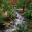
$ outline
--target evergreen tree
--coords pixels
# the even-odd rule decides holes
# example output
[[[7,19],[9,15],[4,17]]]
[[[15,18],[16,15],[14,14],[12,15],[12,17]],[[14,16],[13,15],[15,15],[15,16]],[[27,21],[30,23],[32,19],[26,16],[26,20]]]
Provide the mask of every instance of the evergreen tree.
[[[25,0],[18,0],[16,4],[16,8],[23,8],[23,7],[25,4]]]

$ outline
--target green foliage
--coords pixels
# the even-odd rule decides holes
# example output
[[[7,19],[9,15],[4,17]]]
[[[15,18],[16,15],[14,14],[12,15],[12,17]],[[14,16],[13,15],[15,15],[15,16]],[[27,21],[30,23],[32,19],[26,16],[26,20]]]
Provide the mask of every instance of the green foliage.
[[[0,9],[4,9],[2,10],[7,11],[10,16],[13,15],[14,12],[11,5],[8,5],[7,0],[2,0],[1,4],[2,4],[0,8]]]
[[[2,3],[3,3],[2,0],[0,0],[0,8]]]
[[[32,19],[32,1],[28,2],[27,0],[26,7],[27,9],[23,14],[26,18],[31,19]]]
[[[24,6],[25,0],[17,0],[20,1],[16,4],[17,8],[22,8]]]
[[[30,2],[27,6],[28,9],[31,10],[32,10],[32,2]]]
[[[24,16],[28,18],[29,19],[31,19],[32,15],[31,17],[32,13],[32,10],[28,10],[24,12],[23,15]]]
[[[13,8],[12,10],[13,7],[6,2],[9,0],[0,0],[0,15],[3,11],[7,11],[8,15],[9,16],[13,18],[14,19],[15,19],[14,12]],[[2,18],[1,18],[2,20],[4,19]]]

